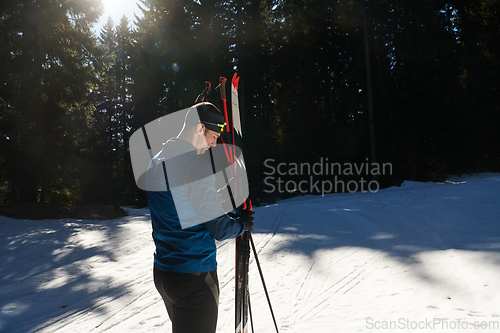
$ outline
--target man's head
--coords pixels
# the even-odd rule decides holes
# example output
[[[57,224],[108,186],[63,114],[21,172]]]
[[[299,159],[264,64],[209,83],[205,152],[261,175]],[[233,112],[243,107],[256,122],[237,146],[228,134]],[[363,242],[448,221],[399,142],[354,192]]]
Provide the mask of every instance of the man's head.
[[[196,147],[198,154],[202,154],[211,147],[215,147],[217,140],[225,126],[224,117],[220,111],[212,104],[208,102],[202,102],[192,106],[186,115],[184,127],[179,137],[181,137],[192,143]]]
[[[202,102],[194,105],[192,108],[196,109],[199,117],[199,121],[204,124],[206,128],[210,130],[220,134],[223,130],[226,124],[224,117],[217,107],[215,107],[212,103],[206,102]]]

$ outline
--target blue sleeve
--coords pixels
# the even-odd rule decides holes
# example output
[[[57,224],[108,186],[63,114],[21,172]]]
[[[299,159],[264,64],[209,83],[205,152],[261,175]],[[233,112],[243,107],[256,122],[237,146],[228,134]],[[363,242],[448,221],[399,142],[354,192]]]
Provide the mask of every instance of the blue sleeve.
[[[240,236],[245,232],[246,228],[245,224],[240,218],[234,219],[225,214],[225,215],[204,223],[209,232],[215,239],[219,241]]]

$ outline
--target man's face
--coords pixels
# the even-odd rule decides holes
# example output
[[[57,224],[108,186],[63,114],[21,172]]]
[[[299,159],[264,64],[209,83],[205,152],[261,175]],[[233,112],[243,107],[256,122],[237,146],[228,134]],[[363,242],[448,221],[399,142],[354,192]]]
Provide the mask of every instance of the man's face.
[[[203,125],[204,137],[204,139],[201,145],[201,149],[199,149],[199,154],[202,154],[206,152],[209,148],[214,147],[216,146],[218,138],[220,137],[220,133],[218,133],[208,129]]]
[[[220,137],[220,133],[215,132],[206,128],[205,129],[205,137],[207,145],[207,149],[211,147],[215,147],[217,143],[218,138]]]

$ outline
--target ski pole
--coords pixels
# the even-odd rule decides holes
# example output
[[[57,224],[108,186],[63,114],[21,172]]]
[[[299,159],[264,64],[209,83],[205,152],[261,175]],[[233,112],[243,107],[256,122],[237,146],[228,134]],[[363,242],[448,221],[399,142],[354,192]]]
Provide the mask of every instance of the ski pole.
[[[252,333],[255,333],[253,322],[253,318],[252,314],[250,298],[250,293],[249,291],[248,300],[248,305],[250,320],[251,325]]]
[[[222,77],[220,77],[220,86],[221,98],[223,102],[224,115],[225,117],[226,127],[225,129],[227,133],[229,130],[229,124],[227,110],[227,101],[226,97],[225,84],[227,80],[226,78]]]
[[[261,267],[259,261],[257,253],[253,240],[251,233],[249,236],[250,241],[253,251],[257,265],[259,272],[266,296],[270,309],[273,320],[276,330],[277,333],[279,333],[279,332],[276,320],[274,314],[269,295],[265,282]]]

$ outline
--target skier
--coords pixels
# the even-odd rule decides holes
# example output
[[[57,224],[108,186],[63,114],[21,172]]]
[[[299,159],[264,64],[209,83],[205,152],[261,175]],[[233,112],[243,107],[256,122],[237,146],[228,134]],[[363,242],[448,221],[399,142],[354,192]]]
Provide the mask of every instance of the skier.
[[[215,241],[238,237],[246,231],[253,231],[253,212],[245,211],[239,216],[225,213],[220,203],[211,164],[201,156],[211,147],[215,147],[221,132],[225,125],[224,117],[212,103],[202,102],[191,107],[186,115],[183,128],[178,136],[167,141],[160,152],[151,160],[147,175],[148,197],[155,246],[153,275],[155,286],[163,300],[172,323],[173,333],[215,333],[217,322],[219,294]]]

